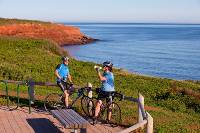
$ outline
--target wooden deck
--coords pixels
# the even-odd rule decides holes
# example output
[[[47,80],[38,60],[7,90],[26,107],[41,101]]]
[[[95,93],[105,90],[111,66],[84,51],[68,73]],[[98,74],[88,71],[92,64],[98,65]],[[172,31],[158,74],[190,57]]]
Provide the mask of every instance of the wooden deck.
[[[28,108],[26,107],[16,109],[18,110],[9,111],[6,106],[1,106],[0,109],[0,133],[45,133],[43,132],[50,133],[67,133],[71,132],[71,129],[65,129],[53,116],[42,110],[32,108],[32,112],[30,115],[28,112]],[[87,129],[87,132],[90,133],[115,133],[120,131],[123,129],[120,127],[110,127],[109,125],[103,124],[98,124],[94,125],[89,125]]]

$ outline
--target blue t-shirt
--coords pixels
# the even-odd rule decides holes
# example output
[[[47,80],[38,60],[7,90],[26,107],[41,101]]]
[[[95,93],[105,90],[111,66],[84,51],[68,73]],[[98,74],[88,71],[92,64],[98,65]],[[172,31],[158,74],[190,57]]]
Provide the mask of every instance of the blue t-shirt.
[[[102,85],[101,90],[103,91],[112,92],[110,91],[115,91],[114,86],[114,77],[112,72],[104,72],[103,75],[106,79],[105,81],[102,81]]]
[[[67,81],[67,78],[69,74],[69,70],[68,65],[66,65],[62,63],[62,64],[57,65],[56,69],[58,72],[58,73],[62,79],[63,81]],[[57,78],[57,81],[59,81],[61,80]]]

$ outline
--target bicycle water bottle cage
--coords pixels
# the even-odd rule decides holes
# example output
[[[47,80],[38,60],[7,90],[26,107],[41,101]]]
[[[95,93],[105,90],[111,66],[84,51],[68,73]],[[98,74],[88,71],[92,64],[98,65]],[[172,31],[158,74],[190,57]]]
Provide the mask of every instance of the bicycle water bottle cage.
[[[82,88],[78,90],[78,97],[82,95],[83,93],[83,89],[85,88]]]

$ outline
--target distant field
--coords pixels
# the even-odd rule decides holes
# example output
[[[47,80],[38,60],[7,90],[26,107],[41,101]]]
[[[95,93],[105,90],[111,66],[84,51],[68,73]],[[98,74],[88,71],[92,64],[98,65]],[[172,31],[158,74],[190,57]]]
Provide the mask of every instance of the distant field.
[[[131,74],[122,70],[114,69],[116,91],[122,91],[127,96],[137,97],[139,91],[145,98],[145,102],[146,108],[154,118],[155,128],[155,132],[200,132],[200,101],[199,97],[200,91],[200,84],[188,81],[177,81],[169,79],[165,79],[149,77],[139,75]],[[0,37],[0,79],[19,80],[25,80],[31,76],[36,81],[51,82],[55,82],[54,70],[56,65],[60,62],[60,56],[67,53],[63,52],[58,46],[48,41],[40,40]],[[100,84],[95,71],[93,67],[94,63],[78,61],[71,58],[70,63],[70,70],[73,80],[76,85],[83,86],[88,82],[92,83],[94,87],[98,87]],[[135,123],[137,119],[137,105],[129,102],[123,101],[119,103],[122,109],[123,121],[126,125],[131,125]],[[51,91],[59,92],[59,88],[41,87],[36,87],[36,98],[42,101],[44,96]],[[26,87],[20,87],[25,97],[27,89]],[[0,84],[0,89],[3,94],[5,88],[3,84]],[[0,99],[1,104],[5,104],[5,100],[2,96]],[[10,84],[9,89],[13,90],[17,87]]]

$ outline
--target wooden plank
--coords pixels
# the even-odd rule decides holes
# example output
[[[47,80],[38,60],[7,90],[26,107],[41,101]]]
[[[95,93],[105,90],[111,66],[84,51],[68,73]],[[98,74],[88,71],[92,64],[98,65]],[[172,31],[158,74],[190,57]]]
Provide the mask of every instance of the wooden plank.
[[[81,124],[82,126],[82,122],[81,122],[70,113],[70,110],[69,112],[67,108],[67,110],[65,109],[61,110],[63,111],[63,113],[67,114],[65,115],[71,118],[74,123],[76,123],[78,129],[80,126]]]
[[[59,86],[55,83],[47,82],[36,82],[32,81],[31,83],[34,85],[41,86],[50,86],[57,87]],[[0,82],[5,82],[10,83],[21,84],[19,85],[26,83],[24,81],[20,81],[8,80],[0,80]],[[75,88],[82,88],[80,86],[74,85],[72,86]]]
[[[4,129],[3,123],[1,117],[0,118],[0,126],[1,124],[0,128],[0,132],[3,133],[7,131]]]
[[[141,116],[142,121],[144,119],[146,119],[146,115],[144,107],[144,101],[140,101],[139,99],[138,103],[138,107],[139,111],[137,112],[139,112],[139,116]],[[140,113],[141,113],[142,114],[140,114]]]
[[[151,115],[147,112],[147,133],[153,133],[153,119]]]
[[[124,96],[124,100],[135,102],[138,102],[138,99],[136,98]]]
[[[73,115],[74,119],[77,119],[75,120],[79,121],[80,125],[79,123],[79,128],[83,128],[87,127],[88,122],[81,116],[74,111],[72,110],[64,110],[70,113],[72,117]]]
[[[81,116],[73,110],[69,110],[73,116],[79,119],[79,121],[80,119],[82,123],[83,123],[81,128],[83,128],[88,127],[86,126],[90,123]]]
[[[52,111],[51,111],[56,118],[60,121],[62,125],[64,125],[65,128],[70,126],[70,122],[69,124],[68,121],[64,120],[63,115],[62,117],[58,110],[54,110]]]
[[[23,84],[23,82],[21,81],[8,80],[1,80],[1,82],[14,83],[19,84]]]
[[[21,124],[19,117],[17,116],[17,112],[18,111],[14,110],[12,112],[11,110],[12,117],[12,121],[16,123],[14,123],[17,127],[17,128],[13,126],[15,130],[16,131],[20,133],[23,132],[23,126],[24,126],[22,122]]]
[[[61,117],[58,110],[51,110],[51,112],[55,118],[56,118],[60,121],[58,122],[61,122],[62,126],[63,124],[65,128],[66,128],[70,127],[70,123],[69,123],[63,119],[62,115]]]
[[[147,122],[147,120],[143,120],[143,121],[132,126],[118,133],[128,133],[135,130],[140,127],[144,126]]]
[[[71,127],[76,128],[80,127],[78,125],[80,124],[76,122],[74,118],[70,116],[71,114],[63,112],[65,111],[61,109],[62,110],[58,110],[66,121],[68,121],[69,124],[70,122]]]

